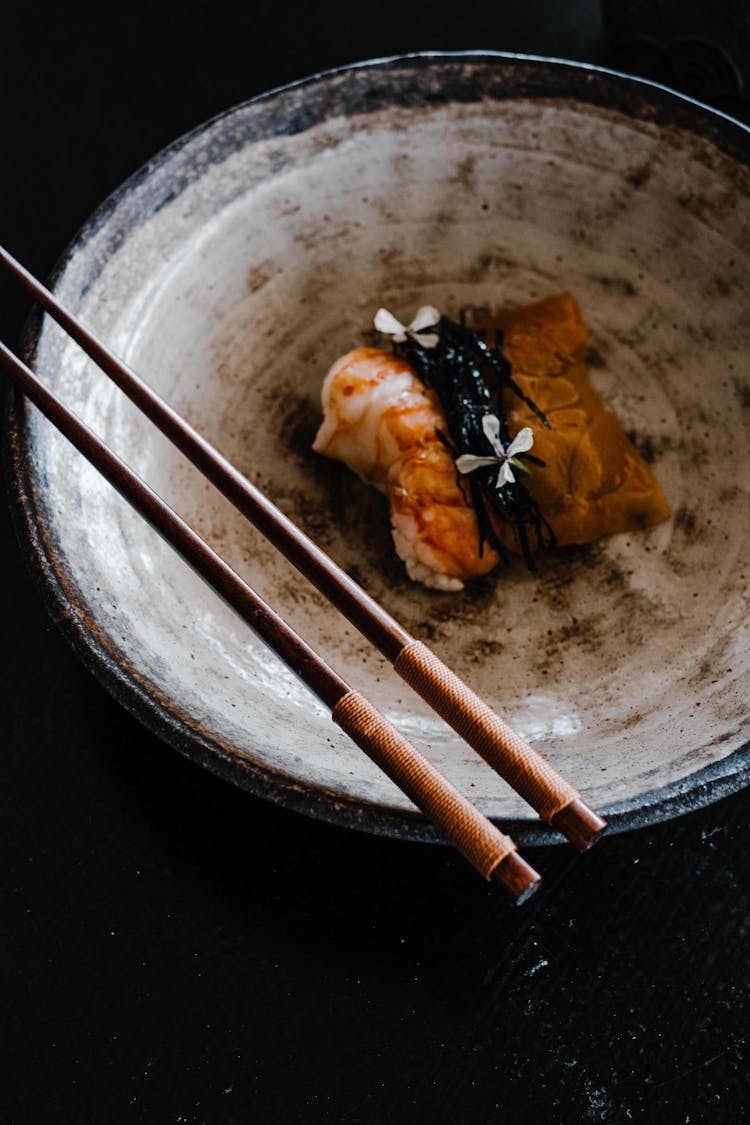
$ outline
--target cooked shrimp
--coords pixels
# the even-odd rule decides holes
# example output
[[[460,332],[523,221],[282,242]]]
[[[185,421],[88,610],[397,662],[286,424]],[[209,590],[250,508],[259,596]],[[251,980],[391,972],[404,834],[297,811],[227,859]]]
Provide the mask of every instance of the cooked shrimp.
[[[462,589],[463,580],[484,575],[498,563],[500,557],[486,543],[481,551],[476,515],[458,483],[454,459],[439,439],[437,431],[447,432],[444,416],[435,394],[424,386],[407,363],[384,350],[359,347],[338,360],[327,374],[322,391],[324,418],[312,448],[345,463],[363,479],[386,492],[390,500],[392,534],[397,553],[404,562],[410,578],[432,588],[450,591]]]

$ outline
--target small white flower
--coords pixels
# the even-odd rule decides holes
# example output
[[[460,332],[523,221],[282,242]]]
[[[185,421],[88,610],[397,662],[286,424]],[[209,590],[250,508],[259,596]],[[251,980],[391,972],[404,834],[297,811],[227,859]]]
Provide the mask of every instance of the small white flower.
[[[384,308],[380,308],[377,312],[374,319],[374,325],[377,330],[385,334],[392,336],[395,342],[402,343],[410,336],[428,349],[434,347],[439,343],[439,335],[435,333],[422,333],[423,329],[435,326],[440,322],[440,312],[432,306],[423,306],[417,312],[411,323],[407,326],[401,323],[394,315]]]
[[[495,456],[480,456],[465,454],[456,459],[456,467],[461,474],[468,474],[479,467],[501,465],[496,486],[499,491],[507,483],[515,483],[515,476],[512,469],[513,459],[517,454],[529,451],[534,443],[533,433],[530,427],[523,427],[505,450],[499,436],[500,425],[499,419],[493,414],[487,414],[482,419],[482,427],[485,435],[495,451]],[[517,468],[521,463],[515,462]]]

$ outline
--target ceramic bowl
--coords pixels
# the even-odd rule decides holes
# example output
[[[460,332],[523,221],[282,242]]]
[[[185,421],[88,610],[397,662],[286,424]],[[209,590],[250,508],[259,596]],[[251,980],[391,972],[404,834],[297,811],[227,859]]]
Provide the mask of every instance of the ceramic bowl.
[[[380,60],[318,76],[231,109],[162,152],[103,205],[66,253],[53,283],[57,294],[418,637],[425,640],[567,776],[618,830],[668,817],[737,789],[748,778],[748,403],[750,399],[750,145],[745,127],[663,88],[596,69],[541,59],[474,53]],[[407,318],[423,302],[456,314],[461,307],[517,305],[565,288],[576,294],[588,324],[593,382],[652,465],[666,493],[673,518],[653,529],[547,555],[534,576],[515,563],[453,595],[412,585],[392,549],[384,500],[345,469],[312,453],[322,378],[335,357],[369,337],[374,311],[382,304]],[[11,486],[22,534],[53,614],[88,665],[127,708],[172,745],[238,784],[317,817],[414,840],[436,836],[404,796],[346,738],[300,684],[34,410],[15,397],[10,408]],[[55,326],[44,321],[27,348],[42,376],[200,531],[354,686],[363,690],[463,791],[525,844],[559,839],[399,681],[388,665],[189,467]]]

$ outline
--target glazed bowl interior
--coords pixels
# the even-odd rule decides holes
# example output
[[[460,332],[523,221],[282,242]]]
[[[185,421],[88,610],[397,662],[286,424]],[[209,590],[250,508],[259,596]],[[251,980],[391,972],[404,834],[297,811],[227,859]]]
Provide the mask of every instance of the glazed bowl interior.
[[[446,56],[386,61],[323,76],[230,111],[161,155],[105,205],[65,257],[55,285],[61,298],[413,633],[427,642],[620,826],[643,822],[709,799],[739,783],[747,768],[748,586],[747,582],[750,229],[750,179],[743,131],[680,98],[604,72],[529,59]],[[542,557],[535,575],[515,562],[454,595],[425,590],[409,582],[391,546],[386,503],[343,468],[312,453],[324,373],[339,354],[372,337],[372,315],[381,304],[406,319],[423,302],[455,315],[464,307],[502,308],[565,289],[576,295],[588,326],[593,382],[656,472],[673,513],[665,525]],[[432,834],[404,796],[342,735],[313,697],[38,414],[15,403],[13,468],[26,536],[57,616],[95,671],[153,730],[233,780],[316,815],[413,838]],[[337,668],[397,723],[481,808],[528,840],[546,838],[528,808],[400,682],[386,663],[175,452],[55,326],[45,322],[34,344],[36,367],[54,388]]]

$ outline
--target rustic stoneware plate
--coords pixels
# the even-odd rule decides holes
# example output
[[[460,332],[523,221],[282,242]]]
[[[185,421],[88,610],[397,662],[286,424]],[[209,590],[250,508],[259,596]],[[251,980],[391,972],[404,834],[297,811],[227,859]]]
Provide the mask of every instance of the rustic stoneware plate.
[[[748,584],[750,337],[750,145],[745,128],[661,88],[587,67],[491,53],[386,59],[313,78],[231,110],[166,149],[104,204],[65,255],[54,282],[57,294],[407,626],[512,721],[619,829],[648,823],[708,802],[746,783],[748,775]],[[363,340],[381,303],[407,318],[423,302],[455,314],[463,306],[506,307],[563,289],[577,295],[588,323],[595,384],[653,466],[667,494],[673,518],[652,530],[548,555],[534,576],[517,563],[455,595],[430,592],[410,584],[391,548],[385,502],[344,469],[311,453],[323,375],[336,356]],[[435,836],[405,798],[346,738],[287,671],[33,409],[14,397],[10,413],[11,488],[22,534],[53,614],[94,672],[145,724],[190,756],[248,789],[331,821],[412,839]],[[357,687],[364,690],[480,807],[526,843],[558,839],[397,679],[388,666],[177,455],[53,325],[45,321],[27,346],[39,373],[257,587]]]

